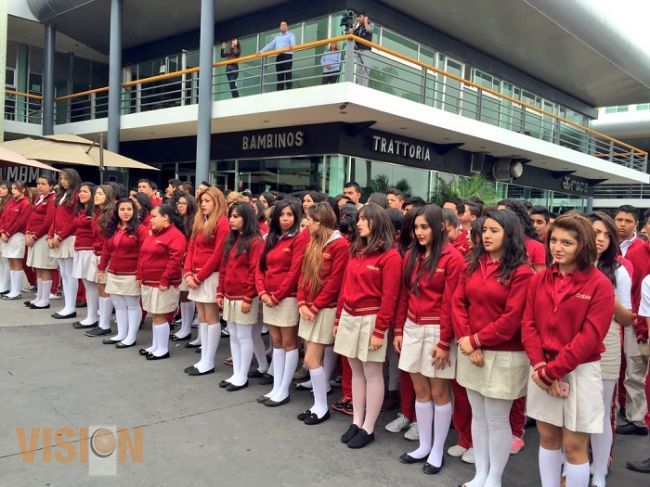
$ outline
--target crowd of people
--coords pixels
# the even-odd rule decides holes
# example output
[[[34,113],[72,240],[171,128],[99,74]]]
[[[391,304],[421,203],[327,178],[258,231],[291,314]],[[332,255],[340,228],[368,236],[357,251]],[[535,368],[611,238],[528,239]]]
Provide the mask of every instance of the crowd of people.
[[[418,442],[418,447],[398,457],[403,464],[423,463],[423,473],[435,476],[445,465],[445,443],[452,424],[459,437],[446,454],[475,464],[475,476],[461,484],[466,487],[499,486],[510,455],[523,449],[526,422],[535,422],[539,435],[539,469],[543,487],[557,487],[564,475],[567,487],[604,486],[613,452],[613,433],[648,435],[647,379],[650,279],[650,216],[626,205],[611,213],[597,211],[588,215],[572,210],[558,216],[522,200],[506,199],[491,207],[476,198],[445,201],[442,207],[394,189],[371,195],[363,205],[360,185],[349,181],[337,197],[310,190],[292,194],[224,192],[204,182],[193,192],[190,184],[171,179],[163,196],[152,181],[142,179],[131,193],[121,184],[82,182],[75,169],[62,169],[57,182],[43,175],[32,189],[20,181],[0,182],[0,293],[5,300],[20,300],[24,274],[34,273],[36,296],[24,302],[27,310],[48,309],[61,288],[63,306],[51,316],[56,319],[77,318],[79,295],[85,295],[86,315],[72,326],[119,349],[135,347],[144,315],[152,315],[152,342],[138,351],[148,361],[170,359],[170,340],[201,351],[199,360],[183,369],[189,377],[215,373],[215,358],[221,337],[229,337],[231,375],[217,384],[229,393],[246,388],[254,378],[271,389],[256,400],[271,409],[289,403],[292,389],[312,391],[314,404],[296,417],[306,425],[318,425],[329,419],[331,409],[351,416],[351,423],[340,439],[352,450],[373,443],[380,410],[398,408],[399,414],[384,428]],[[629,469],[650,473],[649,459],[626,463]],[[340,383],[342,397],[330,407],[327,394]],[[195,313],[198,317],[198,335],[191,337]],[[262,338],[267,328],[270,336],[270,354]],[[625,423],[616,427],[615,412],[619,411]],[[176,313],[180,314],[179,328],[172,334]],[[117,330],[111,329],[113,311]]]

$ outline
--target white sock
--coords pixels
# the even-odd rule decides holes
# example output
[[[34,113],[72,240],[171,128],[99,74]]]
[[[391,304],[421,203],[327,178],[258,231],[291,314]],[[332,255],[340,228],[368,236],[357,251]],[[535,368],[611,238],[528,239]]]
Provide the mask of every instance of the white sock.
[[[35,305],[41,301],[42,299],[42,281],[39,279],[37,279],[36,288],[37,286],[37,291],[35,296],[34,299],[30,300],[31,304]]]
[[[269,363],[266,354],[266,347],[263,340],[261,335],[264,325],[258,324],[254,324],[252,332],[252,337],[254,349],[254,355],[258,364],[258,371],[262,373],[266,373],[269,367]]]
[[[561,449],[557,450],[548,450],[540,446],[538,457],[541,482],[541,487],[560,487],[560,483],[563,459],[563,454]],[[587,463],[587,475],[589,475],[589,468]]]
[[[139,329],[142,316],[142,310],[139,303],[140,297],[138,296],[125,296],[128,310],[128,331],[126,339],[123,341],[124,345],[130,345],[136,342],[137,337],[137,333]]]
[[[232,383],[237,379],[237,373],[240,361],[240,346],[238,336],[238,326],[233,322],[228,322],[227,328],[229,332],[229,337],[231,357],[232,358],[233,372],[231,376],[227,380],[227,382]]]
[[[271,361],[270,359],[268,370],[267,368],[266,374],[273,376],[274,376],[274,364],[273,357],[271,357]],[[267,356],[270,352],[272,354],[273,349],[272,342],[271,344],[271,350],[267,350]]]
[[[10,290],[10,271],[7,259],[0,257],[0,292],[4,292]]]
[[[248,379],[248,372],[251,366],[252,360],[254,354],[253,331],[253,326],[249,325],[237,325],[237,330],[240,347],[240,363],[237,372],[237,376],[233,385],[239,386],[245,384]]]
[[[201,373],[214,368],[215,366],[214,360],[220,339],[221,329],[219,322],[215,324],[207,324],[205,334],[206,342],[202,342],[202,359],[197,367]]]
[[[199,333],[197,333],[197,338],[196,336],[195,340],[188,342],[192,345],[201,345],[202,343],[202,339],[200,331],[200,327],[201,323],[200,322],[198,326],[199,328]]]
[[[184,338],[190,334],[191,334],[191,328],[192,320],[194,315],[195,307],[195,303],[192,301],[180,302],[181,316],[181,329],[174,335],[178,338]]]
[[[415,450],[407,454],[413,458],[420,459],[426,457],[431,453],[432,447],[433,423],[434,407],[432,401],[424,402],[418,402],[416,399],[415,404],[415,410],[418,427],[419,447]]]
[[[440,467],[442,462],[445,441],[450,427],[452,414],[453,410],[451,402],[441,406],[435,405],[434,408],[434,436],[432,449],[429,455],[427,462],[435,467]],[[420,435],[420,426],[418,426],[418,432]]]
[[[605,413],[603,419],[603,433],[590,435],[590,439],[593,459],[593,475],[591,485],[598,487],[606,487],[606,478],[608,471],[608,465],[613,439],[613,432],[610,418],[610,414],[616,381],[608,380],[603,380],[603,400],[605,409]]]
[[[337,366],[338,356],[334,351],[332,345],[324,348],[323,367],[328,385],[328,393],[331,388],[329,382],[336,367]]]
[[[89,325],[98,322],[98,293],[97,284],[93,282],[83,279],[84,286],[86,291],[87,315],[85,319],[81,323],[85,325]]]
[[[106,330],[110,330],[111,326],[111,318],[113,307],[113,303],[110,297],[99,297],[99,308],[100,312],[99,321],[99,328]]]
[[[490,467],[489,450],[489,432],[485,405],[486,397],[471,389],[467,389],[467,393],[471,408],[472,417],[471,426],[473,449],[475,460],[475,474],[471,481],[465,483],[465,487],[483,487],[488,476]]]
[[[197,339],[201,342],[202,346],[201,347],[201,357],[198,362],[194,364],[194,367],[200,370],[199,368],[204,361],[205,354],[207,349],[207,323],[199,323],[199,331]]]
[[[157,350],[158,346],[158,335],[156,332],[156,325],[152,325],[152,345],[144,350],[150,353],[154,353]]]
[[[114,306],[117,326],[117,335],[111,338],[114,341],[121,341],[126,338],[128,330],[128,313],[126,300],[123,296],[110,294],[110,298]]]
[[[282,374],[282,379],[280,387],[276,395],[271,398],[278,403],[289,396],[289,391],[293,380],[293,376],[297,368],[299,357],[299,353],[298,348],[285,353],[284,364]]]
[[[313,386],[314,404],[310,409],[311,412],[315,414],[320,418],[328,411],[327,396],[327,378],[323,367],[309,370]]]
[[[11,286],[10,291],[6,296],[12,298],[19,296],[21,294],[22,274],[22,270],[18,271],[10,271],[10,280]]]
[[[307,380],[299,383],[299,385],[307,389],[312,389],[313,387],[312,381],[311,378]],[[329,393],[329,390],[328,391]]]
[[[565,462],[564,467],[564,471],[566,475],[566,487],[589,487],[590,471],[589,462],[576,465]]]
[[[271,391],[264,396],[272,399],[276,395],[280,389],[282,381],[282,376],[284,368],[286,354],[284,348],[273,348],[272,363],[274,367],[273,383],[273,387]]]
[[[502,476],[510,456],[512,440],[512,432],[510,424],[510,413],[513,401],[489,398],[485,397],[485,404],[489,434],[489,473],[485,483],[485,487],[501,487],[502,481]]]
[[[168,345],[170,330],[170,326],[168,322],[157,325],[152,325],[153,330],[152,330],[155,337],[154,339],[156,342],[156,347],[152,354],[158,357],[162,356],[168,353]]]
[[[52,280],[39,280],[40,285],[41,295],[40,299],[34,303],[37,306],[45,306],[50,304],[50,294],[52,286]]]

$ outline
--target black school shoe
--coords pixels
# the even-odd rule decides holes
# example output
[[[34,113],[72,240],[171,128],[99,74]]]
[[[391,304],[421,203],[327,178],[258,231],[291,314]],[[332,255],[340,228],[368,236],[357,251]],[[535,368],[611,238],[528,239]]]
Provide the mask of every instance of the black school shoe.
[[[436,467],[431,464],[427,462],[424,464],[423,469],[423,473],[427,474],[428,475],[434,475],[440,472],[442,468],[444,465],[444,456],[439,467]]]
[[[374,433],[369,434],[361,427],[358,432],[348,441],[347,446],[353,449],[358,449],[362,448],[366,446],[373,441],[374,441],[375,437]]]
[[[238,391],[242,389],[247,388],[249,384],[247,380],[244,384],[240,385],[229,384],[225,389],[226,391],[231,392]]]
[[[359,432],[360,428],[354,424],[352,424],[344,434],[340,438],[342,443],[347,443]]]
[[[428,456],[425,456],[419,459],[411,456],[407,453],[403,453],[399,458],[400,462],[404,464],[411,464],[423,462],[427,460]]]
[[[329,409],[322,417],[318,417],[315,413],[311,413],[309,416],[304,419],[304,424],[309,425],[317,425],[322,423],[330,418],[330,414]]]
[[[97,327],[93,329],[84,333],[86,336],[91,337],[101,336],[109,334],[111,334],[111,329],[103,329],[99,327]]]

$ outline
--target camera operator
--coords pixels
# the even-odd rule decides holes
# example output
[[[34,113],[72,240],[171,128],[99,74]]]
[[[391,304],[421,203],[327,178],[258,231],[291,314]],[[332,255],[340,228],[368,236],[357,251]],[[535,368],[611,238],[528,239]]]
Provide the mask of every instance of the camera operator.
[[[369,46],[355,42],[355,69],[357,76],[358,83],[364,86],[368,86],[369,82],[370,64],[370,57],[367,55],[371,48]],[[355,26],[351,29],[351,33],[359,37],[371,42],[372,40],[374,25],[369,19],[365,12],[358,12]]]

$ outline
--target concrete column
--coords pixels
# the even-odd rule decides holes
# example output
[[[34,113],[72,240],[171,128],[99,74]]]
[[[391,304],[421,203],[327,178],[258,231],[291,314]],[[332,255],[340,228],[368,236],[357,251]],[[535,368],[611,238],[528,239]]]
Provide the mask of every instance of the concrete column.
[[[201,0],[200,48],[199,97],[197,132],[196,175],[196,183],[209,179],[210,148],[211,134],[212,106],[213,101],[212,90],[213,62],[214,30],[214,0]]]
[[[7,40],[7,11],[6,2],[0,2],[0,66],[6,66]],[[5,104],[5,94],[3,88],[0,92],[0,142],[4,141]],[[5,77],[6,76],[5,69],[0,69],[0,87],[4,87],[6,82]]]
[[[54,73],[55,47],[56,27],[51,24],[45,24],[45,30],[43,60],[43,76],[42,121],[42,131],[43,135],[52,135],[54,132]]]
[[[119,152],[120,132],[121,100],[122,45],[122,14],[123,0],[111,0],[110,13],[110,36],[109,59],[109,88],[108,111],[108,128],[107,147],[109,151]]]

